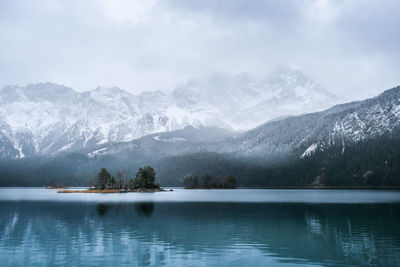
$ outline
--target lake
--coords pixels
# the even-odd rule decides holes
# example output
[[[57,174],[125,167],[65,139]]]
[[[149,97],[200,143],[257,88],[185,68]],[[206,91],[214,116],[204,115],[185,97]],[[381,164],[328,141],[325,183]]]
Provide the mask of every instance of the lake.
[[[138,266],[330,266],[400,266],[400,191],[354,190],[257,190],[244,189],[230,190],[190,190],[176,189],[172,192],[112,194],[56,194],[57,190],[34,188],[0,188],[0,266],[117,266],[121,265]]]

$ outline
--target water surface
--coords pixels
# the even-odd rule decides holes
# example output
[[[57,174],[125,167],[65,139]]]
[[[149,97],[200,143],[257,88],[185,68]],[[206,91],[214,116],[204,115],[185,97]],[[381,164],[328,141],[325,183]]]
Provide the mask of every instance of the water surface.
[[[113,194],[57,194],[55,190],[38,189],[2,188],[0,192],[0,266],[76,266],[116,266],[120,265],[139,266],[344,266],[400,266],[400,193],[396,191],[343,190],[189,190],[176,189],[172,192]]]

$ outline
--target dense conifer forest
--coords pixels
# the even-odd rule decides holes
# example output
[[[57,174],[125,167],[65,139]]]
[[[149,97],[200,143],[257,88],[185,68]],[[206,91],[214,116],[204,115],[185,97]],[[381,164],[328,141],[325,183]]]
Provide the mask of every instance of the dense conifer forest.
[[[356,143],[345,144],[345,150],[341,143],[307,157],[301,158],[290,155],[284,160],[270,161],[266,163],[259,159],[239,157],[230,154],[210,153],[197,153],[165,158],[147,163],[153,166],[158,175],[157,181],[166,186],[185,186],[184,179],[188,177],[204,177],[204,175],[209,174],[216,178],[231,175],[237,180],[236,186],[243,187],[387,187],[400,186],[400,135],[398,130],[389,134]],[[128,176],[134,176],[138,168],[146,164],[142,162],[128,159],[123,161],[111,157],[99,160],[91,159],[78,155],[71,155],[60,160],[46,162],[41,159],[25,161],[0,162],[0,186],[38,186],[58,184],[73,185],[90,185],[101,167],[105,167],[115,173],[124,173]]]

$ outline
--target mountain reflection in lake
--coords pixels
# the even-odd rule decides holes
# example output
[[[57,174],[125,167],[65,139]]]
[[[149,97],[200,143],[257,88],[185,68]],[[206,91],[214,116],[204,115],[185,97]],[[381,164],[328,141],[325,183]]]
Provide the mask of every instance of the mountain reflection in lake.
[[[400,204],[301,204],[257,203],[209,203],[165,202],[113,203],[0,201],[0,261],[2,266],[85,265],[97,266],[101,265],[162,266],[198,265],[209,266],[224,266],[309,265],[371,265],[400,266]]]

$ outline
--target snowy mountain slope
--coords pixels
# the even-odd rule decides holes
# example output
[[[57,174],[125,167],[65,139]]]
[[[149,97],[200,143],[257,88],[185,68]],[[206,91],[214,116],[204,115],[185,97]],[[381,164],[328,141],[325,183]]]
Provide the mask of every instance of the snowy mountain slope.
[[[54,155],[58,153],[94,147],[107,143],[127,142],[149,134],[177,130],[189,126],[199,127],[203,126],[230,129],[247,130],[254,126],[279,116],[300,114],[309,111],[316,111],[331,105],[338,100],[329,93],[298,71],[290,69],[281,69],[261,80],[254,79],[249,75],[215,75],[204,81],[191,81],[179,87],[170,95],[159,91],[149,92],[133,95],[116,87],[111,88],[99,87],[95,90],[79,93],[65,86],[49,83],[31,84],[24,87],[16,86],[6,86],[0,90],[0,159],[15,159],[35,155]]]
[[[236,130],[248,130],[276,117],[301,114],[323,110],[338,103],[338,98],[330,93],[299,71],[289,68],[281,68],[261,79],[256,79],[247,74],[243,74],[234,76],[224,75],[215,75],[205,81],[191,81],[175,90],[173,94],[177,101],[178,106],[194,111],[199,110],[205,110],[209,111]]]
[[[131,141],[98,143],[82,148],[82,144],[72,150],[66,149],[60,152],[54,157],[36,157],[10,161],[1,161],[0,175],[2,183],[10,185],[43,184],[42,179],[56,183],[63,181],[67,183],[72,179],[81,185],[105,166],[112,171],[126,170],[133,175],[138,167],[149,164],[154,166],[163,181],[175,185],[181,185],[183,177],[190,175],[203,175],[208,172],[217,175],[233,174],[245,186],[309,186],[314,184],[356,186],[400,185],[398,179],[400,155],[398,149],[400,142],[400,87],[396,87],[381,94],[375,98],[335,106],[324,111],[272,120],[258,127],[241,134],[214,127],[185,127],[184,129],[147,135]],[[19,153],[8,140],[12,129],[3,125],[0,134],[0,139],[6,138],[2,145],[7,148],[11,147],[5,155],[11,158]]]
[[[344,152],[346,143],[356,143],[363,140],[387,134],[400,127],[400,86],[386,91],[372,99],[335,106],[325,111],[316,113],[293,117],[267,123],[247,132],[240,137],[229,143],[225,146],[226,150],[240,154],[265,157],[288,154],[292,152],[299,153],[297,157],[306,157],[311,155],[318,150],[323,150],[337,144],[341,145]]]
[[[43,154],[54,154],[65,151],[71,151],[104,143],[129,141],[151,133],[169,131],[182,128],[189,125],[203,125],[196,117],[184,117],[183,113],[178,110],[174,110],[170,98],[160,92],[153,92],[161,97],[145,94],[134,96],[118,88],[106,88],[100,87],[95,90],[78,94],[69,88],[49,83],[43,84],[29,85],[25,87],[4,87],[0,92],[0,121],[1,143],[0,158],[22,158],[36,153]]]
[[[263,159],[268,161],[276,157],[283,158],[290,156],[297,158],[303,158],[311,156],[317,151],[322,151],[334,145],[340,145],[344,151],[347,144],[357,142],[391,132],[400,126],[400,86],[387,91],[374,98],[362,101],[338,105],[321,112],[272,120],[256,128],[241,134],[225,132],[221,129],[219,130],[223,135],[214,136],[211,131],[192,128],[185,128],[185,132],[190,132],[190,139],[178,131],[150,135],[128,143],[110,144],[94,148],[85,154],[90,156],[95,154],[99,156],[106,155],[117,155],[122,152],[137,151],[138,147],[131,144],[143,144],[142,140],[151,140],[151,147],[147,146],[148,154],[155,154],[168,142],[168,150],[162,155],[167,156],[188,153],[207,152],[228,153],[238,157],[247,156]],[[193,142],[193,136],[202,137],[203,142]],[[185,150],[179,148],[185,143]]]
[[[149,159],[153,160],[159,158],[190,153],[203,152],[211,150],[214,145],[218,145],[218,143],[234,136],[233,132],[219,128],[211,127],[202,127],[196,128],[188,126],[183,129],[169,132],[165,132],[148,135],[132,141],[127,142],[103,144],[92,148],[77,151],[77,153],[83,154],[91,158],[100,157],[110,155],[117,155],[119,158],[128,157],[132,159],[140,157],[143,160]]]

